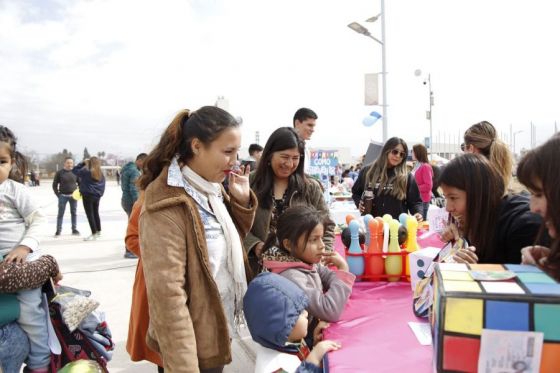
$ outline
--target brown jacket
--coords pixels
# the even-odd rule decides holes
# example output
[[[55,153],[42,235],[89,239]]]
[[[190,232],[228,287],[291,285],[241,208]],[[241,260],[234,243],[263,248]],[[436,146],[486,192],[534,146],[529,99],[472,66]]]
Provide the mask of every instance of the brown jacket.
[[[230,338],[226,319],[217,286],[210,272],[204,229],[196,203],[181,187],[174,187],[167,185],[168,168],[165,168],[158,177],[147,188],[145,194],[145,203],[140,218],[140,233],[141,251],[149,303],[150,323],[147,338],[147,345],[162,354],[165,372],[199,372],[199,369],[208,369],[228,364],[231,360]],[[242,239],[250,229],[257,205],[256,197],[251,193],[251,208],[244,208],[225,194],[224,201],[229,210]],[[245,256],[246,270],[248,266]]]

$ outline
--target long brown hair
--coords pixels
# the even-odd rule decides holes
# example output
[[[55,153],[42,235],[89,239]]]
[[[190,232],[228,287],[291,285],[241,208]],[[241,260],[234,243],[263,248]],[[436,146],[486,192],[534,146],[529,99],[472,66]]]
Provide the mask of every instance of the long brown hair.
[[[143,172],[138,181],[138,184],[141,190],[146,189],[149,184],[158,177],[164,168],[170,164],[173,158],[177,155],[179,162],[184,163],[194,157],[194,155],[191,145],[191,141],[196,138],[206,146],[218,138],[223,130],[239,126],[239,124],[232,115],[222,109],[212,106],[204,106],[197,110],[192,112],[186,109],[179,112],[171,122],[162,135],[159,142],[145,159],[143,165]]]
[[[300,158],[298,166],[294,172],[289,176],[287,195],[291,195],[292,191],[296,190],[306,197],[306,185],[307,179],[304,172],[305,152],[305,147],[304,143],[293,128],[287,127],[280,127],[273,132],[268,139],[263,151],[251,184],[251,188],[255,192],[259,205],[264,208],[270,208],[272,203],[271,197],[274,185],[274,172],[270,163],[274,153],[288,149],[297,148],[300,154]]]
[[[400,200],[404,200],[406,198],[407,188],[408,170],[406,166],[406,155],[402,159],[401,163],[395,167],[395,175],[390,181],[387,174],[388,168],[388,155],[399,144],[403,146],[405,154],[409,154],[408,153],[408,147],[406,143],[403,139],[396,137],[391,137],[384,145],[379,156],[367,172],[365,179],[364,190],[370,183],[374,189],[377,182],[380,182],[379,191],[382,191],[386,185],[393,181],[393,188],[390,194],[394,197]]]
[[[415,157],[418,162],[425,163],[429,163],[427,149],[423,144],[415,144],[413,147],[413,152]]]
[[[493,242],[502,198],[504,194],[504,184],[501,176],[485,157],[477,154],[464,154],[454,159],[445,165],[439,179],[440,185],[453,187],[466,192],[466,212],[461,230],[472,245],[476,247],[476,253],[481,260],[487,262],[493,259],[495,254],[495,246]]]
[[[503,179],[505,188],[507,188],[512,178],[513,161],[513,157],[510,150],[507,145],[498,138],[495,127],[489,121],[482,121],[471,126],[464,134],[464,141],[465,145],[472,145],[480,151],[490,162],[496,169]]]
[[[560,159],[560,135],[556,134],[546,142],[540,146],[530,151],[523,157],[518,166],[517,171],[518,180],[533,192],[538,193],[543,193],[547,202],[547,211],[541,230],[541,235],[544,230],[544,222],[545,219],[551,222],[555,230],[557,235],[560,234],[560,175],[558,163]],[[555,237],[552,242],[551,247],[551,251],[549,255],[545,266],[554,274],[556,278],[560,279],[560,237]]]
[[[98,181],[102,180],[103,176],[103,174],[101,168],[101,163],[98,157],[93,156],[89,159],[88,166],[89,171],[90,169],[91,176],[93,180]]]

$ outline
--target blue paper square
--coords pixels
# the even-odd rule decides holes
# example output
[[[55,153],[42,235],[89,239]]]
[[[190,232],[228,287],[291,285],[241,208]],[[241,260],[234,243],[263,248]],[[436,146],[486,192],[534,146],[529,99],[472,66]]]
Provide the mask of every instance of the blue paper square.
[[[533,273],[539,273],[543,271],[538,268],[538,267],[531,265],[510,264],[505,264],[506,268],[511,271],[519,273],[528,273],[526,272]]]
[[[514,331],[529,331],[529,304],[521,302],[489,301],[486,301],[485,316],[485,328],[490,329]]]
[[[546,295],[544,294],[556,295],[560,295],[560,284],[525,284],[525,286],[529,289],[531,293],[535,294],[539,294]]]

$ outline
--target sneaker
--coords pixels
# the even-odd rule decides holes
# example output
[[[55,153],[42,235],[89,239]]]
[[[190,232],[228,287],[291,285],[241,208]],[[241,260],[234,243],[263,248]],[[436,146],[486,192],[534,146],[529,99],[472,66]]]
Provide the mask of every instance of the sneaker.
[[[56,231],[54,235],[55,239],[57,237],[60,237],[61,233],[60,231]]]
[[[101,236],[101,231],[99,231],[95,233],[94,236],[99,237]]]
[[[93,234],[89,236],[85,238],[84,237],[84,241],[89,241],[98,239],[97,238],[97,236]]]
[[[138,258],[135,254],[130,251],[126,250],[124,256],[124,258],[131,259],[136,259]]]
[[[75,230],[72,230],[72,235],[77,236],[81,235],[80,234],[80,233],[77,229],[73,229]]]

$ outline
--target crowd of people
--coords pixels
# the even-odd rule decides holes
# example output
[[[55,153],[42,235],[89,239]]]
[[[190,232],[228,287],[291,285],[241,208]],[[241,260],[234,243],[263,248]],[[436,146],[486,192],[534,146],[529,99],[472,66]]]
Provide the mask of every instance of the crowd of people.
[[[178,113],[162,134],[158,144],[147,154],[141,153],[121,170],[120,182],[123,193],[122,206],[129,218],[125,241],[125,257],[139,258],[134,282],[127,349],[132,361],[148,360],[156,365],[158,371],[221,372],[232,360],[231,342],[245,321],[257,346],[256,371],[320,372],[324,354],[343,347],[335,341],[323,340],[322,333],[329,323],[338,321],[351,293],[355,278],[344,258],[333,249],[335,233],[321,183],[305,171],[310,158],[307,143],[316,129],[317,113],[304,107],[294,114],[292,126],[275,129],[263,147],[253,143],[250,148],[250,160],[237,161],[242,141],[239,121],[221,108],[206,106],[194,111],[184,110]],[[517,176],[528,192],[511,193],[513,157],[506,145],[497,138],[495,127],[485,120],[470,127],[464,134],[464,151],[439,170],[430,166],[427,148],[421,144],[413,145],[411,153],[405,140],[395,137],[388,139],[374,163],[344,170],[330,184],[350,192],[359,212],[375,216],[411,214],[419,221],[426,219],[433,198],[444,198],[451,222],[441,237],[448,241],[461,238],[470,243],[454,255],[457,263],[523,263],[538,266],[560,281],[560,192],[556,160],[560,159],[560,135],[555,135],[542,145],[528,152],[517,165]],[[40,255],[37,227],[46,219],[21,181],[27,172],[24,158],[18,151],[15,135],[6,127],[0,125],[0,256],[0,299],[5,306],[0,311],[0,364],[6,372],[17,371],[24,361],[30,372],[47,372],[49,353],[44,342],[47,315],[40,312],[40,284],[50,277],[61,278],[54,258]],[[74,165],[68,158],[52,182],[59,206],[55,236],[60,236],[66,205],[70,203],[72,234],[77,234],[75,192],[79,189],[91,232],[85,240],[95,240],[101,233],[99,204],[105,188],[105,179],[96,156]],[[29,341],[16,355],[10,348],[12,342]],[[364,192],[372,192],[372,203],[364,204]],[[406,162],[410,153],[415,163],[412,169]]]

